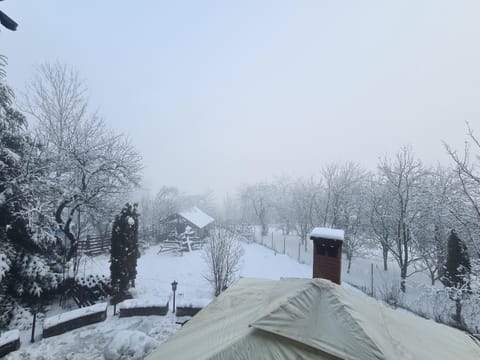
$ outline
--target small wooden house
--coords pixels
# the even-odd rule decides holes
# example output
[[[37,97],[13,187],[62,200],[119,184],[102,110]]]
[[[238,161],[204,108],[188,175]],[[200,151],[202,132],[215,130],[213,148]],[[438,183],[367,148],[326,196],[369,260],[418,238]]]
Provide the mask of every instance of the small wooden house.
[[[215,220],[210,216],[195,206],[188,209],[169,216],[163,222],[166,233],[176,232],[176,234],[181,234],[185,232],[188,226],[192,235],[201,239],[209,235],[209,231]]]

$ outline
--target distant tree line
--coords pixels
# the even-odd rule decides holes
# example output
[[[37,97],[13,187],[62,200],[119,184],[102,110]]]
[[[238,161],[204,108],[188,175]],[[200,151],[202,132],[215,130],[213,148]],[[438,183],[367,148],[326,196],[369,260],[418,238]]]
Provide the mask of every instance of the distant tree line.
[[[480,174],[479,167],[480,143],[472,129],[468,126],[469,142],[461,154],[445,145],[446,152],[452,160],[452,165],[448,167],[438,165],[434,167],[424,165],[415,155],[411,147],[403,147],[394,156],[380,159],[376,171],[368,171],[353,162],[327,164],[320,169],[320,175],[307,178],[279,178],[273,181],[248,185],[241,188],[237,198],[226,197],[223,211],[224,222],[246,222],[259,224],[263,235],[267,235],[271,224],[281,227],[286,234],[293,233],[298,235],[301,243],[306,249],[309,233],[313,227],[320,226],[345,229],[344,252],[347,259],[349,272],[352,260],[364,249],[376,246],[383,255],[383,267],[387,271],[389,257],[395,259],[400,269],[401,290],[405,291],[405,283],[408,277],[417,272],[424,271],[428,273],[433,284],[445,275],[449,235],[454,232],[462,242],[476,265],[480,259]],[[472,265],[472,272],[479,267]]]

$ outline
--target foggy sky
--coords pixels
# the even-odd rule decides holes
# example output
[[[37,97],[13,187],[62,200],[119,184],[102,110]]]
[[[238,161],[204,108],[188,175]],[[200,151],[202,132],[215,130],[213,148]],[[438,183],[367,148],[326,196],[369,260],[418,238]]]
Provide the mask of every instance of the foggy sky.
[[[0,8],[19,23],[18,32],[0,31],[0,53],[9,56],[8,81],[19,94],[33,75],[35,65],[56,60],[74,65],[88,84],[92,107],[98,109],[112,127],[129,135],[144,159],[144,185],[155,193],[161,185],[174,185],[187,192],[202,192],[211,188],[219,197],[245,183],[271,179],[275,175],[311,176],[318,173],[321,166],[329,162],[351,160],[373,170],[379,157],[394,153],[403,145],[410,144],[425,163],[448,162],[441,140],[462,148],[468,120],[480,134],[480,1],[399,1],[394,4],[384,1],[108,1],[46,1],[8,0],[0,4]]]

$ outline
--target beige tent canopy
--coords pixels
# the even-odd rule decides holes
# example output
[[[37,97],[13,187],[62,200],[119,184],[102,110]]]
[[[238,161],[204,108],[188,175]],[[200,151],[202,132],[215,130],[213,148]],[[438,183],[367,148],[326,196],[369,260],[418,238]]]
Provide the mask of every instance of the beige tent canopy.
[[[423,360],[480,359],[480,343],[466,333],[402,311],[393,310],[357,291],[344,288],[322,279],[283,279],[279,281],[252,279],[241,279],[199,313],[169,340],[157,348],[147,359],[197,359],[356,359]]]

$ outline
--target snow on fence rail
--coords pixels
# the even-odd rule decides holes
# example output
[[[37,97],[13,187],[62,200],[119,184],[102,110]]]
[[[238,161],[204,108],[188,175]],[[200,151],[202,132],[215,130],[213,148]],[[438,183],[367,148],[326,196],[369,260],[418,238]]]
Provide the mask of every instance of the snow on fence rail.
[[[107,316],[106,309],[107,311],[107,303],[101,303],[78,309],[50,317],[45,320],[43,324],[43,337],[45,338],[61,334],[74,329],[95,323],[100,322],[105,320]]]
[[[176,309],[176,316],[178,317],[189,316],[193,317],[194,316],[203,309],[202,307],[184,306],[177,306]]]
[[[18,330],[10,330],[0,335],[0,357],[2,357],[11,352],[20,348],[20,334]]]
[[[179,295],[176,306],[175,312],[177,317],[188,316],[194,316],[211,302],[211,299],[204,299],[200,298],[192,299],[187,300],[183,295]]]
[[[90,256],[95,256],[100,255],[106,252],[110,249],[110,236],[95,236],[87,235],[86,238],[79,241],[79,250]]]
[[[89,256],[96,256],[101,255],[110,251],[111,241],[111,235],[88,235],[84,238],[79,240],[79,245],[78,250],[84,253]],[[151,238],[156,236],[156,231],[152,230],[139,231],[138,238],[140,247],[142,243],[147,243]]]
[[[159,315],[162,316],[166,315],[168,313],[169,305],[169,297],[164,297],[162,298],[154,299],[150,300],[136,299],[131,299],[125,300],[119,304],[120,317],[139,316]]]

